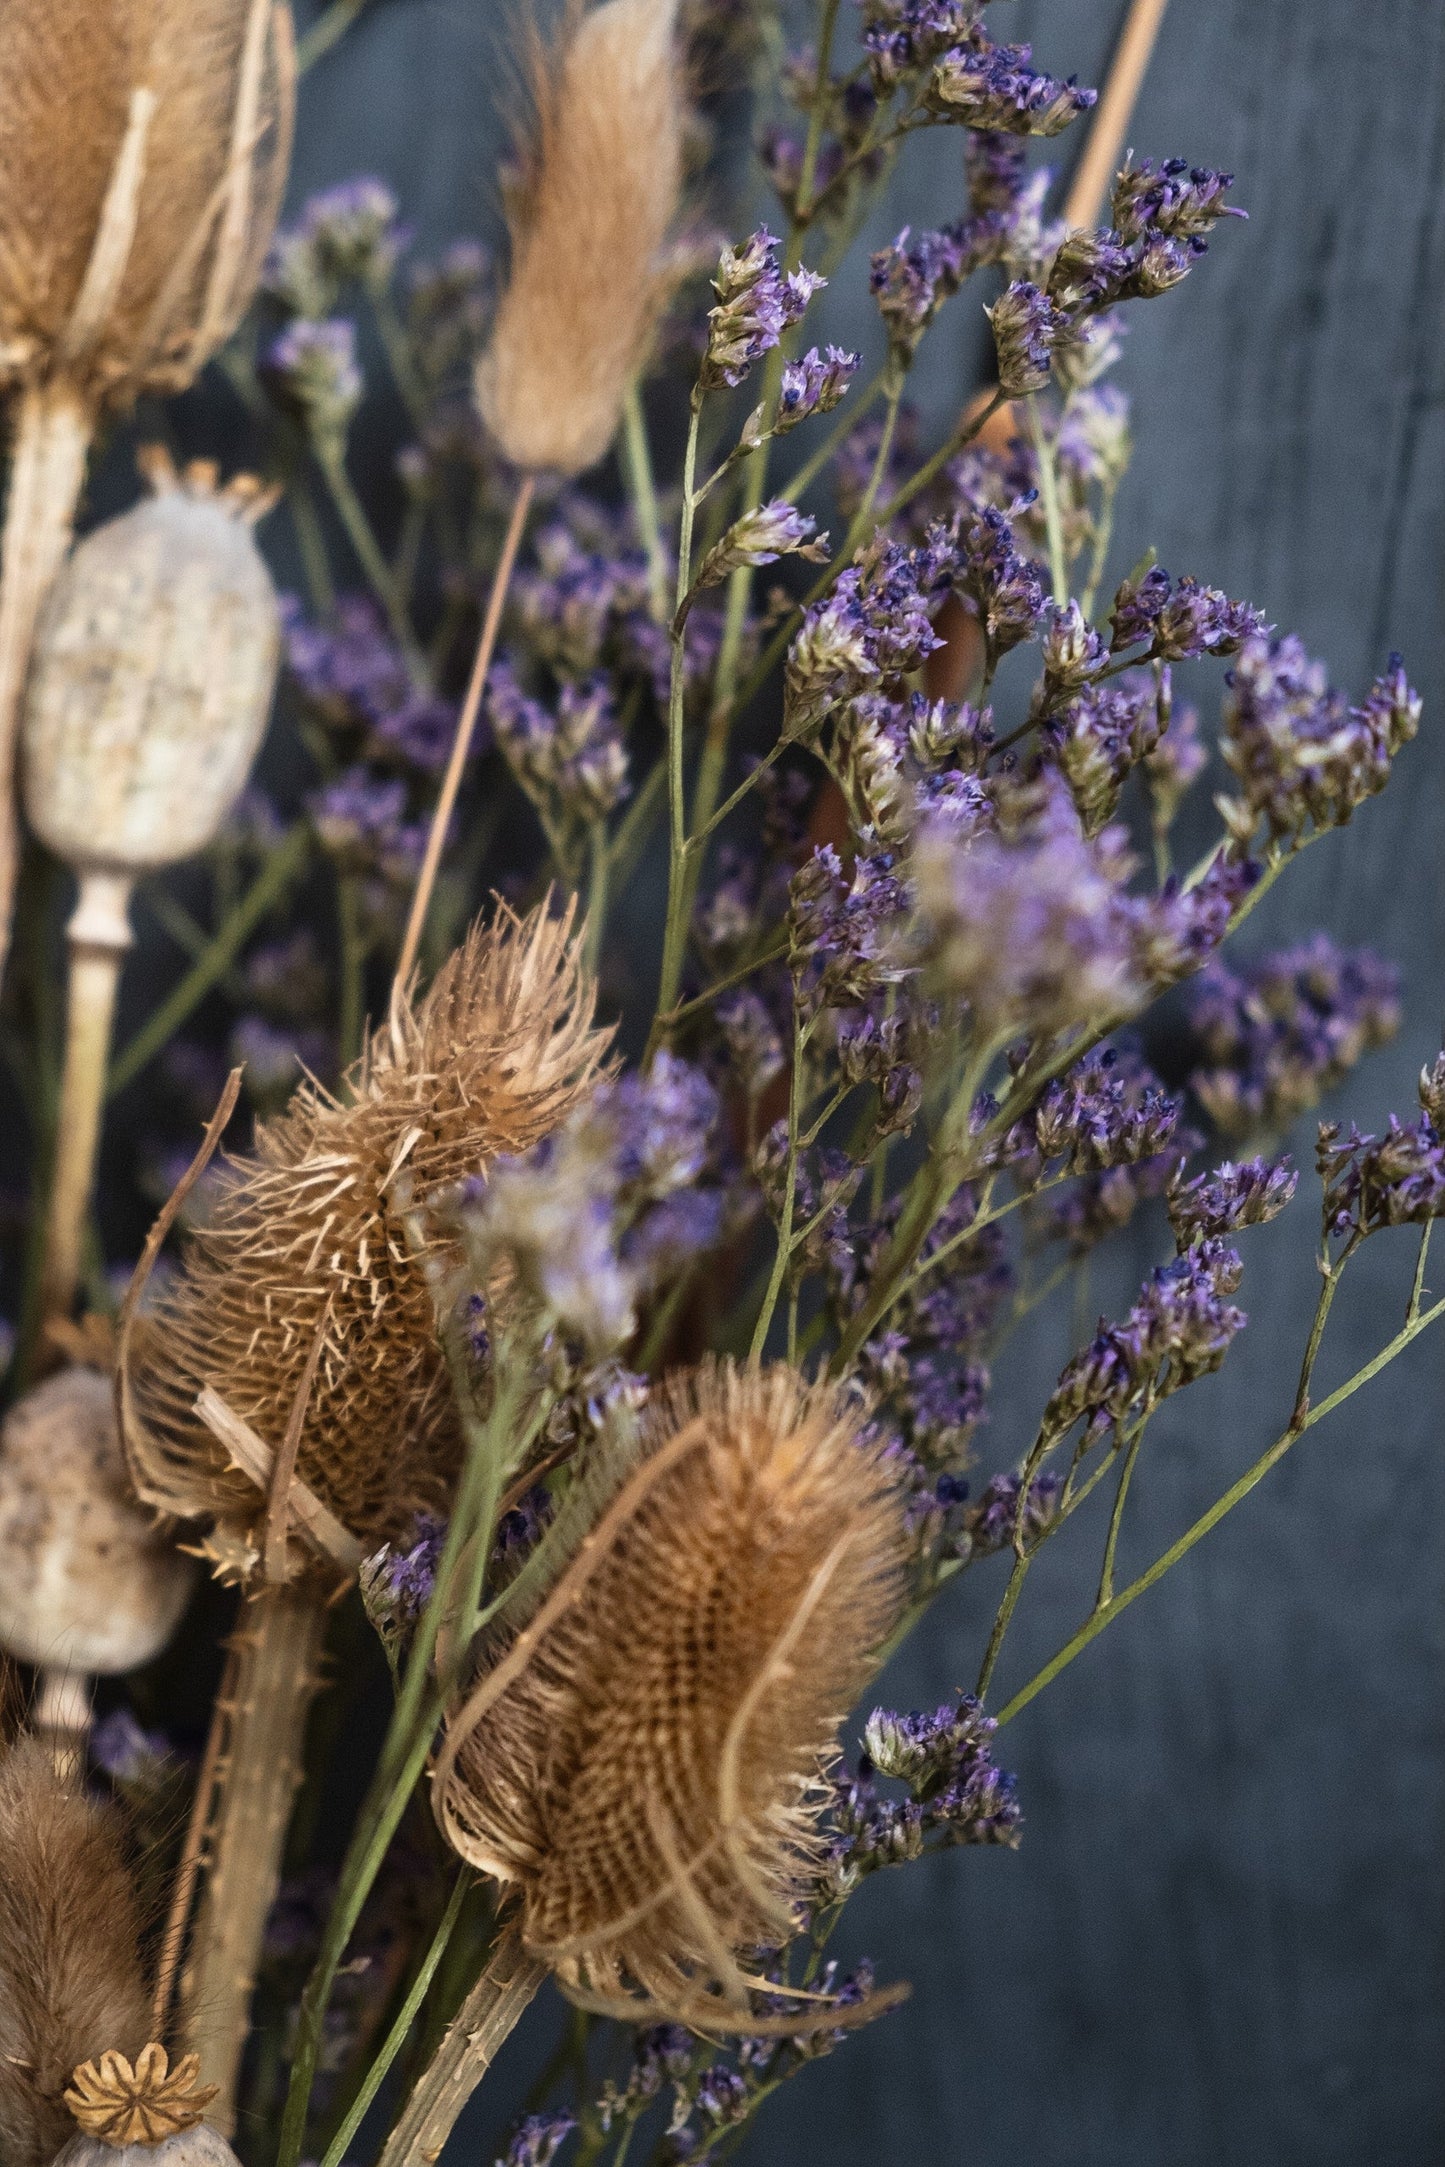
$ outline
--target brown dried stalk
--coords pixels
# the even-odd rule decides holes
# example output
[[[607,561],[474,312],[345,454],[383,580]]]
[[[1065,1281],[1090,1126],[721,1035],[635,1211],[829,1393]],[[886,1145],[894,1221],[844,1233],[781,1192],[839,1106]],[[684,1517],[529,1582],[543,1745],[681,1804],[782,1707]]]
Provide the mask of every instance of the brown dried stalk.
[[[413,2087],[383,2150],[377,2167],[434,2167],[461,2112],[546,1977],[546,1966],[523,1950],[513,1931],[505,1929],[490,1959],[445,2034],[419,2082]]]
[[[0,2152],[8,2167],[42,2167],[73,2132],[63,2094],[77,2064],[112,2047],[135,2055],[148,2038],[149,2011],[139,1953],[140,1919],[114,1816],[61,1777],[47,1747],[36,1739],[21,1739],[0,1764]]]
[[[99,415],[147,391],[184,389],[233,329],[254,292],[284,190],[294,113],[294,44],[286,0],[9,0],[0,44],[0,387],[17,389],[10,489],[0,553],[0,964],[8,945],[18,834],[12,802],[18,708],[38,613],[66,551],[90,442]]]
[[[560,54],[548,54],[535,34],[530,59],[535,125],[519,152],[519,176],[508,203],[513,259],[491,339],[478,367],[475,387],[482,416],[508,461],[524,471],[580,472],[604,456],[615,435],[628,388],[645,358],[669,286],[667,244],[678,215],[687,103],[675,28],[676,0],[607,0],[584,15],[575,5]]]
[[[740,1951],[790,1935],[818,1842],[819,1769],[899,1612],[905,1539],[893,1480],[879,1453],[860,1440],[858,1413],[782,1365],[766,1372],[708,1367],[664,1393],[637,1464],[529,1619],[511,1621],[482,1676],[450,1718],[433,1785],[437,1819],[458,1854],[516,1892],[520,1942],[582,2006],[712,2030],[769,2028],[753,2014]],[[803,2016],[778,2020],[782,2029],[808,2028]],[[838,2022],[827,2006],[812,2021]]]

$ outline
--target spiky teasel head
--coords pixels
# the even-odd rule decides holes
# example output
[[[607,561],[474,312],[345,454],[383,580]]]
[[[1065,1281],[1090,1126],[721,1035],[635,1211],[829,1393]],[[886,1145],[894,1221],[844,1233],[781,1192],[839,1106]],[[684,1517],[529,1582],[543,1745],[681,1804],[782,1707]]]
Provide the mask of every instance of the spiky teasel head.
[[[513,259],[490,341],[477,368],[476,391],[482,416],[506,458],[521,469],[579,473],[605,455],[616,433],[626,392],[650,345],[669,285],[667,246],[679,209],[687,108],[675,27],[676,0],[606,0],[583,15],[574,4],[559,54],[537,51],[532,68],[535,124],[508,207]]]
[[[175,390],[189,383],[234,328],[254,292],[284,190],[294,109],[294,60],[287,0],[7,0],[0,46],[0,382],[62,377],[91,405],[125,400],[144,390]]]
[[[417,1511],[445,1509],[460,1456],[461,1428],[437,1332],[428,1262],[445,1254],[446,1236],[433,1231],[412,1247],[427,1198],[504,1154],[525,1150],[552,1131],[597,1078],[610,1037],[593,1025],[593,992],[568,915],[554,921],[542,905],[523,921],[502,907],[450,957],[419,1004],[398,1002],[389,1025],[377,1031],[338,1099],[308,1079],[282,1116],[259,1127],[253,1153],[237,1161],[206,1226],[192,1235],[182,1271],[122,1342],[121,1421],[136,1487],[148,1503],[179,1518],[211,1520],[208,1552],[230,1576],[245,1578],[257,1559],[267,1500],[236,1470],[193,1408],[206,1384],[276,1453],[319,1341],[295,1467],[300,1480],[368,1550],[408,1530]]]
[[[863,1438],[858,1410],[782,1365],[763,1372],[709,1366],[661,1394],[629,1468],[529,1617],[512,1617],[483,1674],[451,1718],[433,1792],[439,1823],[461,1857],[516,1889],[520,1939],[583,2004],[710,2029],[768,2029],[750,2014],[745,1951],[787,1939],[818,1848],[819,1772],[899,1613],[905,1541],[898,1491],[883,1452]]]

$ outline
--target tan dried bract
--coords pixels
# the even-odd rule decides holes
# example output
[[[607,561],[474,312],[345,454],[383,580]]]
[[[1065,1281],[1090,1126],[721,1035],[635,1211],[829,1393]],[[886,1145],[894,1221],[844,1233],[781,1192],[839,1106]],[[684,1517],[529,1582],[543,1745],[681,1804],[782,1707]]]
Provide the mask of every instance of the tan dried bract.
[[[122,1428],[137,1488],[148,1503],[180,1518],[215,1521],[210,1553],[236,1573],[259,1554],[266,1502],[193,1412],[206,1384],[276,1453],[282,1448],[290,1412],[319,1334],[322,1345],[295,1460],[298,1477],[368,1549],[407,1531],[418,1509],[445,1510],[460,1457],[461,1428],[437,1332],[427,1262],[449,1262],[448,1238],[426,1220],[426,1200],[501,1154],[525,1150],[552,1130],[598,1077],[609,1038],[593,1024],[593,993],[568,916],[554,921],[543,906],[522,921],[503,909],[453,953],[418,1006],[399,1001],[389,1026],[378,1030],[339,1098],[308,1080],[282,1116],[259,1127],[254,1153],[237,1161],[207,1224],[191,1237],[182,1271],[131,1335],[121,1361]],[[425,1234],[419,1253],[410,1246],[405,1199]]]
[[[198,2085],[199,2058],[194,2052],[183,2056],[171,2070],[165,2046],[153,2041],[143,2048],[133,2064],[119,2051],[111,2050],[77,2067],[63,2099],[81,2130],[113,2146],[154,2145],[201,2122],[218,2088]]]
[[[582,2003],[712,2029],[768,2029],[750,2014],[747,1950],[787,1939],[818,1849],[822,1766],[899,1613],[905,1544],[901,1510],[890,1469],[837,1395],[782,1366],[763,1372],[710,1367],[664,1395],[643,1454],[530,1621],[518,1629],[450,1720],[433,1797],[440,1824],[460,1856],[515,1888],[521,1939]]]

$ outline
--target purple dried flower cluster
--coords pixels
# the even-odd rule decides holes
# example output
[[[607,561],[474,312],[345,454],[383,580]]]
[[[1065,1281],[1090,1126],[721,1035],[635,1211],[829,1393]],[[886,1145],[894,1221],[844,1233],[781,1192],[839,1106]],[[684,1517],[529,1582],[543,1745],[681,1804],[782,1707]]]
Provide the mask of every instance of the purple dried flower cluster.
[[[629,794],[628,765],[608,677],[600,674],[583,682],[563,681],[554,710],[524,692],[508,664],[498,663],[492,672],[488,693],[489,716],[496,741],[518,781],[554,830],[576,821],[586,825],[605,817]]]
[[[575,2116],[564,2112],[527,2115],[513,2134],[506,2151],[496,2162],[496,2167],[550,2167],[564,2141],[578,2126]]]
[[[1189,1085],[1219,1127],[1230,1136],[1283,1127],[1345,1077],[1365,1053],[1389,1041],[1399,1026],[1398,974],[1368,950],[1343,951],[1322,933],[1300,948],[1283,951],[1235,971],[1219,963],[1210,964],[1191,995],[1188,1019],[1201,1056]]]
[[[410,235],[400,223],[397,199],[388,185],[377,177],[359,176],[307,199],[297,224],[276,234],[264,279],[269,293],[284,307],[301,318],[319,319],[330,315],[345,286],[356,283],[378,292],[388,286]]]
[[[1309,828],[1343,825],[1366,799],[1384,788],[1395,756],[1416,734],[1423,705],[1395,656],[1361,705],[1351,707],[1328,683],[1322,666],[1309,660],[1297,638],[1276,639],[1259,634],[1247,639],[1234,670],[1224,718],[1224,754],[1239,791],[1227,810],[1234,833],[1247,842],[1262,819],[1271,839],[1296,840]]]
[[[760,358],[777,345],[785,332],[800,320],[814,294],[827,281],[803,268],[785,273],[780,267],[778,238],[761,227],[745,241],[725,248],[712,284],[719,300],[708,316],[708,337],[698,381],[700,392],[734,387],[741,382]]]
[[[899,1714],[877,1708],[867,1721],[857,1776],[837,1783],[834,1808],[835,1830],[822,1876],[821,1902],[835,1903],[869,1873],[920,1856],[924,1849],[977,1844],[1018,1845],[1022,1818],[1012,1777],[999,1770],[991,1754],[996,1726],[975,1700],[967,1696],[932,1713]],[[899,1800],[879,1791],[877,1776],[905,1785],[908,1796]]]
[[[1423,1113],[1411,1124],[1391,1116],[1384,1135],[1363,1134],[1352,1123],[1346,1131],[1337,1123],[1320,1124],[1316,1164],[1323,1184],[1323,1220],[1327,1235],[1368,1234],[1388,1226],[1427,1223],[1445,1214],[1445,1144],[1428,1114]]]
[[[1288,1158],[1272,1162],[1261,1156],[1240,1164],[1227,1162],[1186,1182],[1181,1175],[1171,1183],[1168,1194],[1169,1219],[1181,1252],[1198,1241],[1216,1238],[1250,1225],[1268,1223],[1287,1207],[1295,1193],[1299,1179]]]
[[[456,705],[418,686],[376,603],[364,596],[340,597],[328,621],[312,623],[295,597],[283,598],[283,618],[288,669],[309,710],[330,730],[360,732],[362,749],[375,760],[434,775],[445,765],[456,723]],[[472,745],[472,758],[487,750],[486,734],[478,733]]]
[[[1042,1417],[1041,1434],[1059,1440],[1082,1418],[1091,1434],[1121,1425],[1149,1405],[1218,1368],[1247,1317],[1228,1300],[1239,1284],[1243,1269],[1237,1252],[1214,1236],[1195,1243],[1177,1258],[1155,1270],[1122,1324],[1102,1324],[1092,1344],[1067,1365]]]
[[[841,573],[828,596],[808,609],[788,652],[784,685],[783,732],[787,738],[805,740],[817,733],[835,710],[865,692],[903,688],[904,681],[941,643],[933,628],[932,614],[951,579],[954,550],[940,533],[911,551],[881,537],[864,552],[860,564]]]

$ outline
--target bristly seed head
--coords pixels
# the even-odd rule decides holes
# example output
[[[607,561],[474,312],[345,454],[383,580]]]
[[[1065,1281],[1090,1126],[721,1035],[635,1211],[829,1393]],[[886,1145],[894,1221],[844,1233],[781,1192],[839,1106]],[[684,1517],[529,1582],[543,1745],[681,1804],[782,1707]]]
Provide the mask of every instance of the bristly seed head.
[[[823,1797],[816,1778],[899,1613],[905,1539],[900,1505],[884,1454],[864,1438],[858,1410],[781,1364],[765,1372],[709,1366],[661,1393],[637,1460],[529,1620],[511,1619],[482,1677],[452,1715],[436,1778],[433,1804],[448,1839],[466,1860],[516,1888],[521,1938],[581,2004],[711,2029],[767,2029],[750,2011],[746,1951],[787,1938],[817,1850]]]

